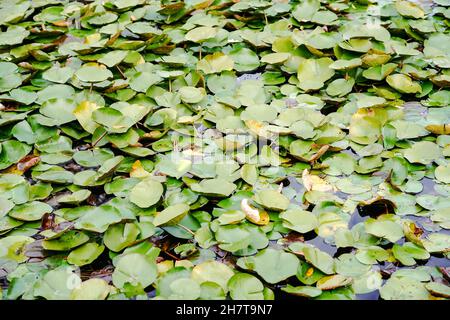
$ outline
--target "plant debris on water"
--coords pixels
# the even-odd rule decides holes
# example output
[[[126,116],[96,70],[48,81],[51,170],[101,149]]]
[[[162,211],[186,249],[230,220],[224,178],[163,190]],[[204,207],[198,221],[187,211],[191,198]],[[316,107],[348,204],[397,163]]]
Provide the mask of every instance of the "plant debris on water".
[[[105,0],[83,1],[55,0],[0,0],[0,296],[4,299],[309,299],[450,299],[450,35],[449,31],[450,1],[363,0]]]

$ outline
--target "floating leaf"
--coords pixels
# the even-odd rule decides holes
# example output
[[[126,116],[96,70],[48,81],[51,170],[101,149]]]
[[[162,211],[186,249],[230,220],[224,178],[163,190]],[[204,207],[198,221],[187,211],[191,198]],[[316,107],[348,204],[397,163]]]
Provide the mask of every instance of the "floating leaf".
[[[139,285],[143,288],[147,287],[155,281],[157,276],[157,272],[156,263],[149,258],[142,254],[138,253],[129,253],[120,258],[112,275],[112,280],[114,285],[119,288],[123,288],[127,283],[134,286]]]
[[[85,212],[82,217],[77,220],[75,224],[75,228],[80,229],[101,233],[105,232],[109,225],[116,223],[121,221],[121,216],[118,209],[112,206],[108,205],[104,205],[97,207],[85,207]]]
[[[69,300],[73,289],[74,289],[81,284],[81,280],[79,276],[75,273],[73,268],[61,266],[53,270],[48,271],[34,286],[34,295],[38,297],[42,297],[48,300]]]
[[[218,284],[225,291],[223,292],[228,292],[228,284],[230,280],[234,274],[233,270],[225,264],[215,261],[205,261],[195,266],[192,270],[191,278],[200,284],[207,282],[212,282]]]
[[[299,260],[295,256],[295,255],[278,250],[268,248],[261,251],[258,254],[251,258],[241,258],[244,263],[250,263],[252,269],[268,283],[276,283],[286,279],[296,274],[297,269],[299,265]]]
[[[5,259],[12,260],[18,262],[18,263],[26,261],[29,258],[25,254],[26,246],[29,244],[34,242],[35,240],[32,238],[25,236],[18,235],[14,236],[10,235],[12,236],[7,236],[1,239],[0,240],[0,258]]]
[[[89,279],[81,283],[81,285],[73,290],[70,296],[71,300],[105,300],[108,295],[111,291],[111,288],[105,280],[96,278],[92,278],[94,279]]]
[[[118,252],[129,246],[130,246],[136,242],[140,232],[138,225],[131,223],[127,223],[123,224],[117,224],[109,226],[104,236],[104,243],[107,248],[115,252]]]
[[[330,58],[322,58],[318,59],[308,59],[300,63],[298,70],[297,76],[299,81],[299,87],[304,90],[316,90],[321,88],[324,86],[324,82],[331,78],[334,74],[334,70],[330,67],[333,62]]]
[[[86,82],[99,82],[104,81],[113,76],[111,72],[105,66],[98,64],[94,63],[90,64],[91,63],[83,65],[79,70],[75,71],[75,76],[80,80]]]
[[[312,213],[304,210],[296,209],[291,209],[281,213],[280,216],[283,220],[283,225],[287,228],[296,231],[300,233],[306,233],[314,229],[318,226],[318,221],[316,216]]]
[[[412,81],[412,80],[409,76],[401,74],[395,74],[387,76],[386,80],[389,85],[395,89],[402,93],[419,93],[423,90],[422,89],[419,83]]]
[[[62,236],[55,239],[49,240],[44,240],[42,243],[42,247],[47,250],[58,251],[66,251],[85,243],[90,239],[85,233],[74,230],[70,230],[62,235]]]
[[[381,297],[385,300],[428,300],[429,294],[423,283],[419,281],[412,278],[406,277],[396,278],[398,277],[392,277],[387,280],[383,287],[380,289],[380,293]]]
[[[377,219],[370,218],[365,221],[365,228],[368,233],[376,236],[385,238],[391,242],[395,243],[404,236],[402,227],[396,222],[392,219],[390,215],[381,216]]]
[[[433,295],[441,297],[448,298],[450,297],[450,288],[447,286],[441,283],[435,282],[430,282],[425,285],[426,289],[432,293]]]
[[[142,208],[147,208],[157,203],[160,199],[164,191],[163,187],[161,183],[151,178],[148,178],[136,184],[131,190],[130,195],[130,201],[138,206]]]
[[[12,210],[9,211],[8,215],[13,218],[23,221],[33,221],[40,220],[45,214],[53,211],[52,207],[45,203],[37,201],[15,206]]]
[[[409,162],[414,163],[429,164],[434,161],[441,157],[441,151],[438,145],[432,142],[428,141],[421,141],[413,144],[411,148],[405,149],[404,156]]]
[[[326,274],[332,274],[334,270],[334,261],[332,257],[326,253],[316,248],[308,246],[307,245],[304,249],[303,247],[303,253],[306,260],[310,263],[316,267],[321,271]]]
[[[190,208],[187,204],[180,203],[166,208],[162,211],[158,213],[157,214],[153,222],[154,225],[157,226],[166,224],[170,222],[174,223],[175,219],[177,221],[181,220],[181,218],[189,212]]]
[[[228,287],[230,291],[230,295],[233,300],[261,300],[265,298],[263,293],[264,287],[259,279],[249,274],[241,273],[236,273],[228,282]]]
[[[418,19],[423,18],[425,13],[424,12],[418,4],[408,1],[400,0],[395,2],[395,7],[397,10],[402,16],[415,18]]]
[[[294,287],[290,285],[288,285],[288,286],[281,289],[283,291],[296,296],[305,297],[315,297],[319,296],[322,292],[322,290],[316,287],[308,286],[300,286]]]
[[[325,290],[329,290],[334,289],[339,287],[343,287],[349,285],[352,281],[352,279],[338,274],[337,275],[333,275],[324,277],[319,280],[316,285],[318,289]]]
[[[289,200],[282,194],[275,190],[262,190],[255,195],[254,200],[266,208],[270,210],[281,211],[286,210],[289,204]]]
[[[4,169],[17,162],[24,157],[31,151],[31,147],[28,145],[15,140],[8,140],[0,144],[1,148],[0,155],[0,170]]]
[[[193,29],[186,33],[185,38],[186,40],[195,42],[199,43],[208,39],[215,37],[217,33],[217,28],[210,27],[206,26],[201,26],[203,27],[198,27]]]
[[[219,73],[219,72],[232,70],[234,66],[233,60],[228,56],[220,52],[215,53],[207,56],[203,59],[198,62],[197,68],[207,74]]]
[[[424,249],[420,247],[413,243],[408,242],[401,246],[395,243],[392,250],[394,257],[398,260],[404,265],[408,265],[409,266],[417,264],[414,259],[419,259],[424,260],[430,257],[429,253]]]
[[[236,188],[236,185],[223,179],[219,178],[217,179],[203,179],[200,183],[194,184],[190,187],[193,191],[208,195],[210,196],[225,197],[229,196]]]

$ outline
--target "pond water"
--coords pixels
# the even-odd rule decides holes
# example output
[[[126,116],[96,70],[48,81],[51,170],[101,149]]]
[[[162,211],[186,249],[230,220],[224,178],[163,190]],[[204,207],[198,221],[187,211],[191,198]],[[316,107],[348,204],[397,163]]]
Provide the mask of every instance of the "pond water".
[[[92,284],[101,292],[98,298],[124,299],[139,296],[195,299],[211,294],[213,298],[247,297],[270,298],[273,289],[276,299],[298,299],[304,293],[310,298],[353,296],[353,292],[367,292],[357,281],[366,281],[371,269],[386,286],[367,294],[357,294],[356,299],[406,298],[398,288],[413,283],[412,297],[428,298],[448,297],[449,276],[448,229],[448,203],[450,175],[448,121],[448,35],[447,6],[437,1],[413,0],[426,10],[406,1],[340,1],[329,3],[317,1],[90,1],[62,3],[28,2],[9,8],[4,0],[0,8],[0,284],[2,297],[40,299],[86,297]],[[58,281],[76,277],[81,285],[65,290],[46,290]],[[419,283],[411,272],[404,276],[404,270],[423,266],[430,279]],[[268,290],[245,292],[248,281]],[[36,285],[24,292],[23,279],[36,280]],[[396,270],[403,278],[396,285]]]

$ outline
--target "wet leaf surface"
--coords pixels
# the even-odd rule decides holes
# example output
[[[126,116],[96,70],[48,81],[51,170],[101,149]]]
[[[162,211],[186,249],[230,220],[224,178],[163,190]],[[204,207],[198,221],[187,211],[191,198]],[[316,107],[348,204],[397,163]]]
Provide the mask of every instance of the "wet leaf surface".
[[[0,290],[1,299],[286,299],[449,299],[450,220],[450,122],[448,1],[274,1],[157,1],[141,0],[73,1],[0,1]]]

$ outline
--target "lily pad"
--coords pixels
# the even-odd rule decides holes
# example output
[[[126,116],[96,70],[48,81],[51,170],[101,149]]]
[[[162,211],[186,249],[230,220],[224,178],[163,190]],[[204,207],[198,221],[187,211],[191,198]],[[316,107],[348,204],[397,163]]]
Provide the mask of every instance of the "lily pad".
[[[90,231],[101,233],[105,232],[109,225],[119,222],[122,220],[119,210],[112,206],[106,205],[96,207],[85,207],[85,213],[77,220],[75,224],[75,228]]]
[[[228,287],[230,291],[230,295],[233,300],[261,300],[265,298],[263,293],[264,287],[261,281],[257,278],[249,274],[243,273],[238,273],[231,277],[228,283]]]
[[[70,253],[67,259],[68,262],[75,265],[80,266],[86,265],[91,263],[99,257],[104,250],[104,246],[93,243],[87,243],[74,250]]]
[[[324,86],[324,82],[333,77],[335,71],[330,67],[333,62],[330,58],[321,58],[319,59],[308,59],[302,62],[299,67],[297,75],[299,82],[299,87],[304,90],[316,90],[321,88]]]
[[[198,183],[192,185],[191,188],[193,191],[197,192],[211,196],[222,197],[226,197],[233,193],[236,188],[236,185],[224,179],[219,178],[217,179],[205,179]]]
[[[296,274],[299,264],[299,260],[295,256],[295,255],[278,250],[268,248],[259,252],[258,254],[250,258],[242,258],[237,262],[242,261],[241,263],[245,265],[249,265],[250,269],[255,271],[259,275],[268,283],[276,283],[286,279]]]
[[[87,242],[90,238],[85,233],[74,230],[70,230],[62,235],[61,237],[55,239],[49,240],[44,240],[42,243],[42,247],[47,250],[58,251],[66,251],[83,244]]]
[[[266,208],[270,210],[281,211],[286,210],[289,205],[289,200],[287,197],[280,193],[274,190],[262,190],[256,194],[254,198],[256,202],[260,204]]]
[[[381,297],[385,300],[428,300],[429,294],[423,283],[412,278],[406,277],[396,278],[398,277],[392,277],[386,281],[385,285],[380,289],[380,293]]]
[[[291,229],[300,233],[306,233],[314,229],[318,226],[318,220],[316,216],[312,213],[308,211],[304,210],[296,209],[291,209],[281,213],[280,216],[283,220],[283,224],[286,228]]]
[[[37,201],[15,206],[12,210],[9,211],[8,215],[13,218],[23,221],[33,221],[40,220],[45,214],[53,211],[52,207],[45,203]]]
[[[138,206],[142,208],[147,208],[157,203],[160,199],[164,191],[163,187],[161,183],[151,178],[148,178],[136,184],[131,190],[130,195],[130,201]]]
[[[415,93],[419,93],[423,90],[422,89],[419,83],[413,81],[409,76],[401,74],[395,74],[387,76],[386,80],[389,85],[393,88],[402,93],[410,94]]]
[[[92,83],[104,81],[112,77],[113,76],[111,72],[104,66],[100,64],[93,63],[91,64],[87,64],[83,65],[80,69],[75,72],[75,76],[80,80],[86,82],[92,82]]]
[[[96,278],[92,278],[94,279],[89,279],[81,283],[81,285],[73,290],[70,296],[71,300],[105,300],[108,295],[111,291],[111,288],[105,280]]]
[[[180,203],[166,208],[162,211],[158,213],[157,214],[153,222],[154,226],[164,225],[170,223],[175,223],[175,222],[180,220],[189,212],[190,208],[187,204]]]
[[[74,289],[81,284],[81,280],[79,276],[75,273],[73,268],[67,267],[62,266],[60,267],[49,271],[35,284],[34,291],[34,296],[42,297],[48,300],[69,300],[73,289]]]
[[[404,156],[409,162],[414,163],[429,164],[434,161],[440,158],[442,153],[438,145],[432,142],[428,141],[419,141],[421,142],[414,143],[411,148],[405,149]]]

